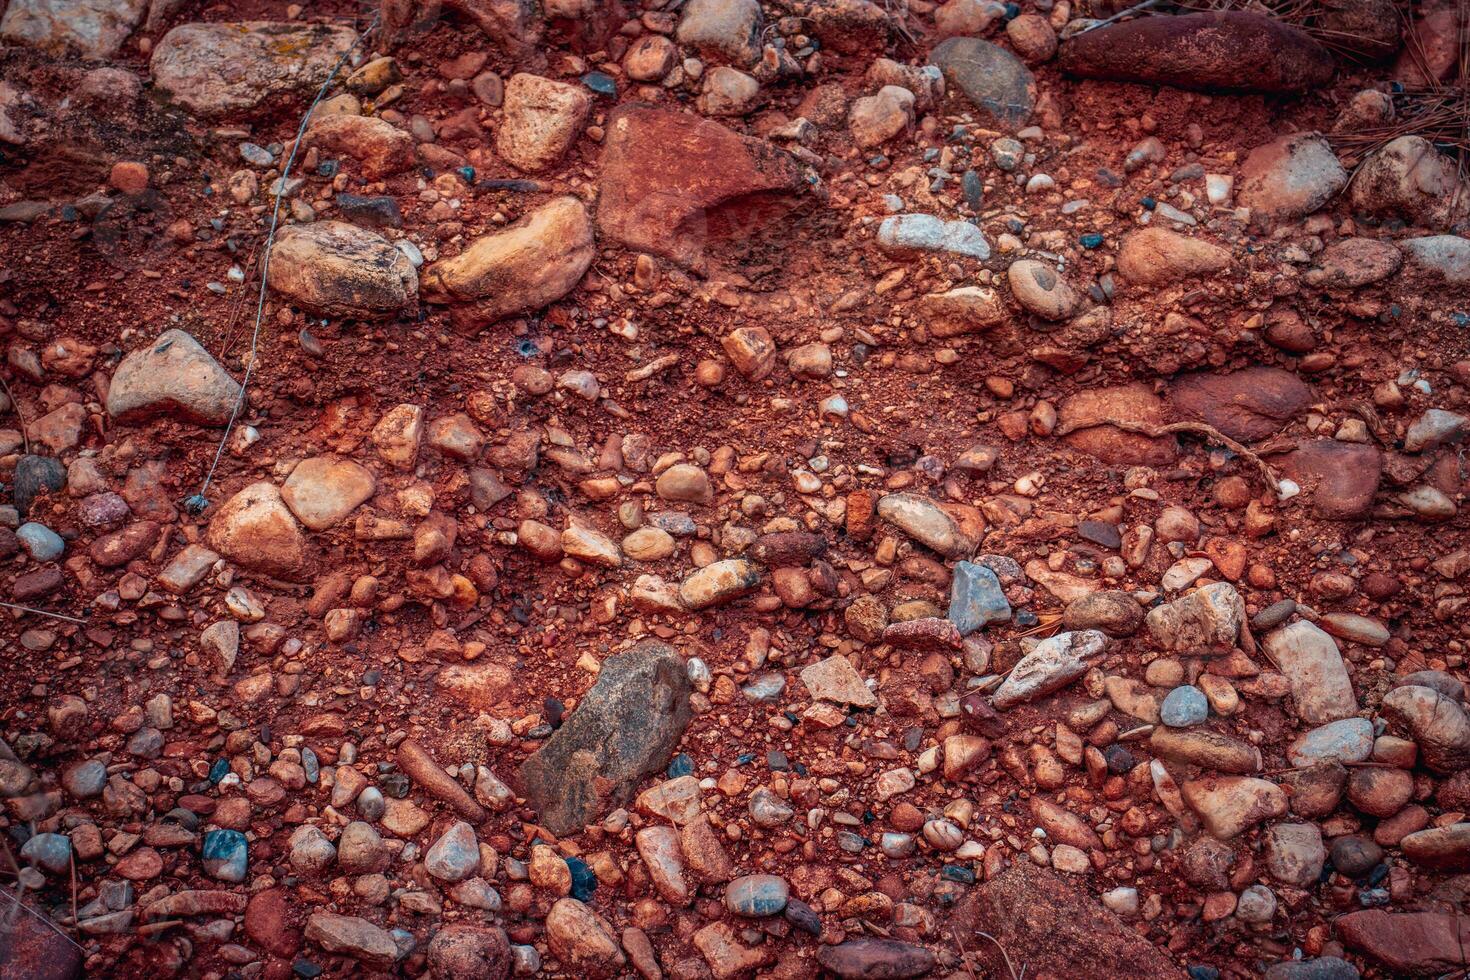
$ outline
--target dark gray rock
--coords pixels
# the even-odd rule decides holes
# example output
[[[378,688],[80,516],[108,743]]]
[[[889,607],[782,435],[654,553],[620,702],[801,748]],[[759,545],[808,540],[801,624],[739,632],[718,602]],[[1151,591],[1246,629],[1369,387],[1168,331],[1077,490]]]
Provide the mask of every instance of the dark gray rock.
[[[932,971],[936,963],[936,956],[927,948],[893,940],[866,937],[849,940],[838,945],[821,947],[817,955],[818,962],[825,969],[845,980],[892,980],[922,976]]]
[[[66,471],[60,461],[54,458],[34,455],[23,455],[16,466],[13,478],[13,501],[22,519],[27,516],[31,503],[44,491],[59,493],[65,485]]]
[[[954,37],[941,42],[932,52],[930,61],[941,69],[947,81],[961,89],[974,105],[991,116],[997,122],[1011,126],[1022,126],[1033,112],[1037,92],[1035,80],[1029,69],[1014,55],[1002,48],[978,38]]]
[[[1310,960],[1288,961],[1275,964],[1264,973],[1265,980],[1358,980],[1360,975],[1358,970],[1348,962],[1337,957],[1328,956]]]
[[[543,747],[527,759],[518,772],[522,793],[539,813],[541,823],[554,834],[565,835],[580,830],[607,806],[627,801],[639,779],[665,768],[691,718],[688,700],[691,688],[683,658],[670,646],[654,641],[647,641],[604,662],[596,682],[570,717]]]

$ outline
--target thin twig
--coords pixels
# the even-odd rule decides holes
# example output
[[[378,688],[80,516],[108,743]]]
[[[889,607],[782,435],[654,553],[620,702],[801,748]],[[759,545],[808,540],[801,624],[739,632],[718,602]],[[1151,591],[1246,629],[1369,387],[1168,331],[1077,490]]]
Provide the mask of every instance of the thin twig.
[[[1107,18],[1092,24],[1077,33],[1084,33],[1104,27],[1116,22],[1132,14],[1148,10],[1159,4],[1162,0],[1142,0],[1144,1],[1117,13]]]
[[[993,936],[985,932],[977,930],[976,934],[981,937],[988,940],[995,945],[1000,952],[1002,956],[1011,980],[1020,980],[1020,976],[1016,971],[1005,947]],[[1023,974],[1025,967],[1023,963]]]
[[[0,387],[2,387],[18,419],[26,454],[30,455],[30,445],[28,435],[28,428],[19,403],[2,375],[0,375]]]
[[[49,617],[82,625],[88,625],[87,620],[32,607],[0,601],[0,607],[11,609],[27,613]]]
[[[1269,487],[1279,496],[1280,484],[1274,472],[1262,458],[1249,448],[1222,433],[1216,428],[1205,423],[1186,421],[1154,426],[1131,420],[1110,417],[1059,425],[1054,433],[1059,437],[1081,430],[1107,425],[1129,432],[1155,438],[1181,432],[1197,434],[1218,443],[1251,462],[1258,468]]]

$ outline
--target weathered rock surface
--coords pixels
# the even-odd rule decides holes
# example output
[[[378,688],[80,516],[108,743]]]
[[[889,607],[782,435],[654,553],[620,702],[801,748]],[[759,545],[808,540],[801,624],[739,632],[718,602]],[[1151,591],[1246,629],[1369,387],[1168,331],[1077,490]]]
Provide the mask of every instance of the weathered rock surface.
[[[228,422],[240,397],[240,386],[190,334],[176,329],[166,331],[154,342],[127,355],[114,373],[107,394],[107,411],[117,422],[133,422],[161,415],[176,414],[186,419],[208,425],[222,425]]]
[[[342,26],[260,22],[186,23],[169,31],[154,49],[149,66],[155,85],[168,97],[199,116],[212,117],[253,110],[282,95],[306,93],[320,86],[334,65],[355,41],[355,32]]]
[[[385,238],[369,230],[342,221],[321,221],[284,228],[278,235],[271,252],[267,278],[271,288],[306,311],[324,316],[374,319],[396,316],[417,306],[418,274],[409,258]]]
[[[306,562],[306,539],[276,486],[268,482],[258,482],[243,489],[221,505],[210,521],[207,537],[209,547],[247,569],[288,578],[301,571]]]

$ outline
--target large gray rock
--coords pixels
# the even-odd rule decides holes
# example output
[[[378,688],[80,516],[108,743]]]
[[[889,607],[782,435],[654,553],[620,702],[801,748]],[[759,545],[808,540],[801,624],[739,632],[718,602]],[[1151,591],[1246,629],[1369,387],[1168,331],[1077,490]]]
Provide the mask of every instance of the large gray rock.
[[[694,48],[705,57],[745,66],[755,61],[760,52],[760,35],[762,24],[762,10],[757,0],[692,0],[684,5],[675,37],[682,44]]]
[[[1254,218],[1288,219],[1307,215],[1319,209],[1346,185],[1348,175],[1325,139],[1318,133],[1295,133],[1275,139],[1252,150],[1242,165],[1237,200],[1238,204],[1251,208]]]
[[[1456,235],[1437,235],[1406,239],[1399,242],[1409,268],[1440,278],[1452,285],[1462,286],[1470,283],[1470,240]]]
[[[307,312],[329,317],[374,318],[392,317],[416,305],[418,286],[417,271],[405,253],[377,233],[340,221],[320,221],[282,229],[272,249],[267,277],[270,288]]]
[[[240,395],[240,386],[190,334],[176,329],[166,331],[152,344],[129,353],[119,365],[110,383],[107,398],[107,410],[115,422],[133,422],[160,414],[176,415],[206,425],[223,425],[228,421]]]
[[[1369,155],[1361,163],[1350,188],[1351,202],[1356,211],[1377,218],[1398,218],[1432,229],[1441,229],[1464,217],[1470,209],[1470,191],[1459,176],[1454,162],[1423,137],[1410,135],[1397,138]]]
[[[141,20],[149,5],[147,0],[11,0],[0,22],[0,40],[30,46],[54,55],[63,55],[74,52],[91,59],[106,59],[114,57]]]
[[[940,68],[947,82],[959,88],[977,108],[989,115],[994,122],[1010,127],[1023,126],[1034,109],[1037,91],[1034,76],[1021,60],[1005,49],[978,38],[968,37],[954,37],[941,42],[933,51],[930,58],[932,63]]]
[[[1108,642],[1106,635],[1096,629],[1074,632],[1063,632],[1041,641],[1019,661],[992,698],[993,707],[1001,710],[1050,694],[1085,674],[1105,650]]]
[[[1271,632],[1262,641],[1267,654],[1285,676],[1290,686],[1296,713],[1304,721],[1317,725],[1350,717],[1357,712],[1357,702],[1341,653],[1332,637],[1312,623],[1301,620]]]
[[[346,27],[253,21],[230,23],[190,23],[171,29],[155,47],[149,66],[157,89],[196,115],[211,117],[252,110],[279,95],[307,93],[321,86],[338,60],[353,45],[356,34]]]
[[[519,771],[520,788],[532,807],[539,811],[541,824],[557,835],[572,834],[597,817],[606,805],[627,801],[639,780],[665,767],[691,718],[688,699],[691,688],[684,661],[671,646],[649,640],[604,662],[597,680],[570,717],[542,748],[528,758]]]

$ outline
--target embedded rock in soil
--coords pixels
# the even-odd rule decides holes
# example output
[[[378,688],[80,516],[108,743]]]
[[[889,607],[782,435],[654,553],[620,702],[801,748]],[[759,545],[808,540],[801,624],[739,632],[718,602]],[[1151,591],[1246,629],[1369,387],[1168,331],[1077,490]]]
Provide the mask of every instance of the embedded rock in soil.
[[[1263,638],[1262,645],[1271,660],[1285,676],[1290,687],[1296,714],[1306,722],[1317,725],[1350,717],[1357,711],[1357,702],[1345,664],[1336,643],[1331,636],[1306,620],[1299,620],[1274,631]]]
[[[683,6],[675,35],[678,42],[693,48],[705,57],[745,66],[750,65],[760,54],[760,37],[763,20],[760,4],[755,0],[692,0]]]
[[[176,414],[186,419],[208,425],[222,425],[228,422],[240,397],[240,386],[190,334],[174,329],[165,332],[153,343],[130,353],[122,360],[112,378],[105,401],[108,413],[116,422],[129,423],[160,415]]]
[[[299,463],[281,488],[281,496],[294,515],[309,528],[316,531],[324,530],[337,524],[374,494],[376,483],[371,471],[354,462],[330,457],[313,457]]]
[[[1063,611],[1063,627],[1073,631],[1095,629],[1114,637],[1132,636],[1144,622],[1144,611],[1137,600],[1129,593],[1117,590],[1105,590],[1082,596],[1068,603]]]
[[[1042,640],[1018,662],[992,698],[992,705],[1000,710],[1042,697],[1058,690],[1085,674],[1105,650],[1108,641],[1106,635],[1096,629],[1077,632],[1064,632]]]
[[[1130,284],[1160,286],[1210,276],[1224,271],[1232,265],[1231,253],[1223,247],[1200,238],[1193,238],[1160,227],[1150,227],[1128,233],[1122,240],[1117,257],[1117,269]]]
[[[522,764],[518,775],[522,790],[544,826],[558,835],[573,833],[592,820],[608,805],[627,801],[638,781],[665,766],[690,720],[689,701],[690,685],[683,660],[673,648],[651,640],[604,661],[596,682],[553,737]]]
[[[1179,376],[1170,385],[1167,396],[1170,407],[1179,415],[1207,423],[1232,439],[1243,442],[1254,442],[1274,435],[1304,413],[1312,399],[1312,390],[1293,373],[1274,367],[1250,367],[1230,374],[1203,372]]]
[[[990,246],[980,228],[968,221],[956,220],[947,221],[929,214],[904,214],[886,217],[880,225],[877,237],[878,246],[886,252],[902,257],[920,253],[943,253],[971,258],[982,261],[990,257]]]
[[[983,332],[1005,323],[1011,314],[995,290],[983,287],[963,286],[940,293],[928,294],[917,301],[918,308],[934,336],[942,338],[966,334]]]
[[[1221,772],[1239,775],[1249,775],[1260,771],[1262,764],[1261,752],[1256,747],[1223,734],[1206,730],[1193,730],[1183,731],[1160,727],[1151,732],[1149,748],[1160,757]]]
[[[693,267],[703,266],[708,248],[721,241],[748,237],[792,208],[804,183],[800,169],[788,153],[765,141],[741,135],[721,125],[690,114],[636,104],[615,109],[608,120],[597,213],[597,226],[604,238]]]
[[[496,133],[496,150],[499,155],[518,169],[530,173],[539,173],[556,165],[577,139],[591,109],[592,97],[584,88],[526,73],[517,73],[505,84],[502,122]]]
[[[1149,979],[1178,977],[1180,971],[1168,955],[1134,932],[1125,922],[1096,901],[1083,886],[1054,871],[1021,859],[984,884],[977,885],[955,911],[952,927],[970,936],[978,930],[992,935],[1014,964],[1023,961],[1029,964],[1028,975],[1071,976],[1129,976]],[[1008,976],[1004,958],[995,945],[983,940],[966,946],[984,976]]]
[[[1197,814],[1207,830],[1220,840],[1229,840],[1259,823],[1282,816],[1287,812],[1287,795],[1275,784],[1263,779],[1246,776],[1217,776],[1185,782],[1181,788],[1184,801]]]
[[[322,911],[312,914],[306,923],[305,936],[307,940],[320,946],[329,953],[348,955],[371,967],[386,970],[394,964],[398,957],[398,948],[390,933],[363,918]]]
[[[977,546],[977,538],[956,519],[944,505],[918,494],[896,493],[886,495],[879,499],[876,509],[879,517],[914,539],[942,555],[953,558],[972,554]]]
[[[290,577],[301,571],[306,562],[306,538],[275,485],[262,481],[246,487],[222,504],[211,520],[207,533],[208,544],[214,550],[245,568],[281,577]]]
[[[1237,186],[1236,203],[1251,209],[1253,219],[1291,219],[1310,214],[1320,209],[1346,185],[1348,175],[1327,141],[1320,134],[1308,132],[1283,136],[1253,149],[1242,164]]]
[[[1361,718],[1347,718],[1325,724],[1304,733],[1291,743],[1286,756],[1293,766],[1304,767],[1327,761],[1349,764],[1366,761],[1373,752],[1374,730],[1372,720]]]
[[[87,59],[108,59],[116,56],[149,7],[147,0],[11,0],[0,21],[0,37],[9,42],[35,48],[55,56],[77,53]]]
[[[1146,17],[1087,31],[1061,43],[1058,62],[1063,70],[1079,77],[1175,86],[1193,89],[1278,93],[1297,92],[1323,85],[1331,79],[1335,68],[1331,53],[1308,34],[1277,19],[1244,11],[1233,10]]]
[[[843,980],[896,980],[923,976],[932,971],[937,962],[934,953],[925,947],[888,939],[860,937],[831,946],[820,946],[816,961],[825,969]]]
[[[1398,272],[1403,262],[1403,254],[1393,243],[1361,238],[1347,238],[1331,244],[1318,256],[1316,265],[1303,275],[1303,281],[1317,289],[1344,291],[1357,289],[1386,279]]]
[[[1387,969],[1402,974],[1445,974],[1464,970],[1470,963],[1470,918],[1453,912],[1390,912],[1380,909],[1367,909],[1346,914],[1334,919],[1334,929],[1348,948],[1363,954]]]
[[[376,180],[402,172],[412,167],[415,161],[413,138],[409,133],[379,118],[338,113],[314,117],[304,136],[304,146],[316,148],[321,154],[330,157],[344,156],[356,161],[356,174],[366,180]]]
[[[595,253],[591,223],[581,200],[567,196],[553,199],[506,228],[477,238],[459,255],[436,262],[423,272],[422,297],[430,303],[470,302],[474,314],[488,323],[519,313],[533,311],[559,300],[576,286],[591,263]]]
[[[510,946],[504,930],[498,928],[465,924],[452,924],[440,928],[428,945],[427,952],[430,973],[437,980],[455,980],[472,977],[478,980],[504,980],[511,975],[513,963]]]
[[[1418,135],[1406,135],[1393,140],[1365,157],[1358,168],[1349,191],[1354,211],[1379,219],[1397,218],[1434,230],[1444,229],[1470,212],[1470,186],[1461,180],[1452,159],[1439,151],[1433,143]]]
[[[155,85],[163,94],[199,116],[212,117],[253,110],[275,97],[290,94],[305,96],[319,88],[339,59],[356,42],[356,32],[346,27],[256,21],[182,24],[167,33],[154,48],[149,66]]]
[[[1406,264],[1409,269],[1426,273],[1453,286],[1463,286],[1470,283],[1470,240],[1456,235],[1436,235],[1399,240],[1398,244],[1404,254]]]
[[[1295,450],[1273,460],[1282,475],[1296,482],[1311,502],[1313,512],[1319,517],[1330,520],[1355,520],[1366,516],[1371,509],[1381,476],[1383,464],[1381,451],[1375,446],[1342,442],[1334,439],[1320,439],[1299,444]]]
[[[938,44],[930,54],[930,61],[941,69],[947,82],[957,88],[993,122],[1009,128],[1023,126],[1034,110],[1037,96],[1036,80],[1023,62],[1004,48],[975,37],[952,37]]]
[[[417,306],[418,274],[409,258],[388,240],[371,231],[341,221],[321,221],[288,227],[280,232],[272,248],[267,278],[271,288],[296,306],[320,316],[375,319],[395,316]]]
[[[1148,385],[1137,383],[1116,387],[1081,391],[1063,400],[1058,408],[1059,427],[1068,434],[1063,438],[1067,445],[1110,464],[1164,466],[1174,461],[1178,453],[1178,443],[1173,434],[1154,436],[1128,431],[1106,423],[1114,420],[1149,427],[1160,425],[1165,421],[1163,403]]]
[[[547,940],[552,952],[569,971],[590,977],[599,978],[620,975],[627,960],[607,922],[596,912],[576,899],[564,897],[555,902],[545,920]]]

